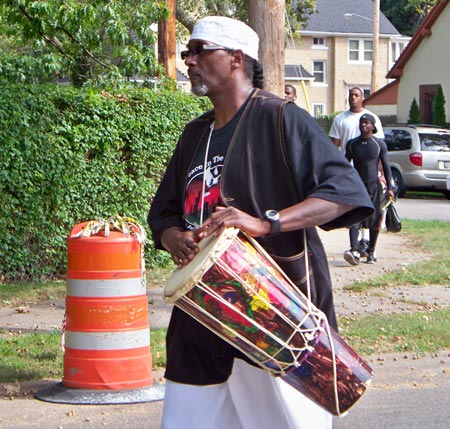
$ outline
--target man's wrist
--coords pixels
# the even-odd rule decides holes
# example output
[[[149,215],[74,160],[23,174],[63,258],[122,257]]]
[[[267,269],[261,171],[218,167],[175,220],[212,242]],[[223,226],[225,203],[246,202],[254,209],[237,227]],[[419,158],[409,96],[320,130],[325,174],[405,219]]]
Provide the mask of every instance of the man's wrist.
[[[268,221],[270,224],[270,233],[273,234],[278,234],[281,230],[281,226],[280,217],[279,213],[275,210],[272,209],[270,210],[265,211],[264,215],[264,219]]]

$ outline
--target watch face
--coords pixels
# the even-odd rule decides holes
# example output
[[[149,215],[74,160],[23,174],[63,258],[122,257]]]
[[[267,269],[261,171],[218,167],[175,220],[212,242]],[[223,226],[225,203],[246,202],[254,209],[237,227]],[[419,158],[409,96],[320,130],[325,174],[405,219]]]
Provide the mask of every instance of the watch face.
[[[281,229],[280,218],[280,217],[279,213],[275,210],[267,210],[264,214],[265,219],[267,219],[271,224],[271,233],[279,233]]]
[[[278,221],[279,219],[279,213],[275,210],[267,210],[265,213],[266,218],[271,221]]]

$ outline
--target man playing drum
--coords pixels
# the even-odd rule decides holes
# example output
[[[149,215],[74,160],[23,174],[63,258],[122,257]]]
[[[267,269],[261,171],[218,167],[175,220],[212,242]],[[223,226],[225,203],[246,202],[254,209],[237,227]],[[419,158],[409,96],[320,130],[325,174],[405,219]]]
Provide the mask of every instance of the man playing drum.
[[[374,208],[359,176],[313,119],[295,104],[263,90],[262,68],[258,60],[259,38],[251,28],[239,21],[223,17],[206,17],[196,24],[185,51],[181,55],[187,65],[193,93],[210,99],[214,108],[186,125],[152,203],[148,218],[156,248],[169,251],[174,262],[180,268],[189,264],[198,252],[200,240],[234,226],[255,238],[298,286],[303,289],[304,266],[303,247],[305,233],[312,273],[310,298],[315,305],[325,313],[331,326],[337,329],[329,272],[325,253],[315,227],[319,226],[326,230],[343,227],[355,223],[371,214]],[[331,415],[281,380],[258,368],[247,357],[178,308],[174,306],[167,336],[166,391],[162,427],[166,429],[179,428],[216,429],[331,428]]]

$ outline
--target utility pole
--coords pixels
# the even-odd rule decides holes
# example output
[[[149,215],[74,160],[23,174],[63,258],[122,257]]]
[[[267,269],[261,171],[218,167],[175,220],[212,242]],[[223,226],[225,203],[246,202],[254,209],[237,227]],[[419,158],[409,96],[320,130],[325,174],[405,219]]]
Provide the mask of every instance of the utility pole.
[[[264,77],[264,89],[265,89],[284,98],[284,74],[285,52],[285,0],[249,0],[248,3],[250,25],[257,33],[260,39],[259,54],[259,58],[263,67]]]
[[[169,15],[167,19],[158,22],[158,62],[164,66],[166,76],[176,80],[176,4],[176,0],[164,0],[169,11]]]
[[[377,68],[378,62],[379,40],[379,28],[380,4],[380,0],[374,0],[373,5],[374,3],[374,9],[373,32],[373,54],[372,58],[371,81],[371,93],[374,93],[377,89]]]

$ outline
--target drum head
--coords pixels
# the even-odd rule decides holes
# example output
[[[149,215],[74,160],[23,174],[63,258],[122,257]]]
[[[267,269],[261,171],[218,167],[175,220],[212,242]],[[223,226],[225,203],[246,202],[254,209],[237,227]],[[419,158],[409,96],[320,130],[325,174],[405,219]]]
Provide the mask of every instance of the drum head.
[[[196,285],[202,277],[204,273],[208,271],[215,262],[228,248],[239,232],[238,228],[227,228],[219,237],[210,236],[203,240],[199,243],[200,251],[189,264],[180,269],[176,269],[168,279],[164,290],[165,300],[170,303],[174,303]]]

